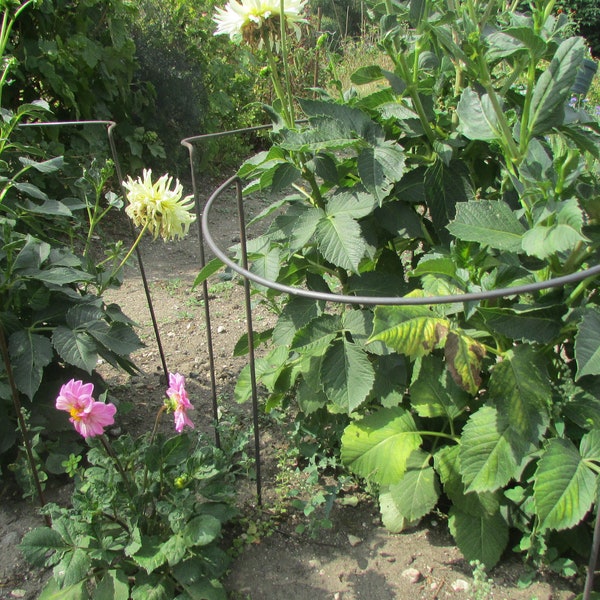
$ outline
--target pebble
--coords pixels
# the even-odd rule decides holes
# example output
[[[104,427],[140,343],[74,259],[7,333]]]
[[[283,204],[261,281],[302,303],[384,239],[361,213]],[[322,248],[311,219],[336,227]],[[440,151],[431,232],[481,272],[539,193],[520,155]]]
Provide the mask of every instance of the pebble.
[[[11,597],[18,598],[25,598],[26,594],[27,594],[26,590],[20,589],[15,589],[10,592]]]
[[[226,331],[225,327],[221,325],[222,326],[218,326],[217,331],[218,334],[224,333]]]
[[[418,569],[414,568],[407,568],[402,572],[402,576],[406,579],[411,583],[415,584],[419,582],[422,578],[422,573]]]
[[[361,543],[362,543],[362,539],[358,537],[351,534],[347,534],[349,535],[347,537],[349,542],[352,547],[355,547]]]
[[[469,590],[469,584],[466,580],[462,579],[456,579],[451,585],[453,591],[458,592],[465,592]]]

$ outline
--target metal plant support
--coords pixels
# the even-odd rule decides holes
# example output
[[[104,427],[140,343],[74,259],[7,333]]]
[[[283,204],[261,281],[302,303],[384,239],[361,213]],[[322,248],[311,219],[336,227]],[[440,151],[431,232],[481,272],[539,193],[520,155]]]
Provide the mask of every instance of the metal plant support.
[[[184,139],[181,143],[189,152],[193,190],[198,219],[198,234],[200,246],[201,268],[206,267],[204,243],[229,268],[243,277],[245,292],[245,309],[247,320],[247,328],[255,450],[257,499],[260,505],[262,500],[261,459],[260,449],[259,412],[252,325],[252,309],[250,299],[250,282],[285,293],[335,303],[369,305],[432,305],[493,299],[532,292],[550,288],[560,287],[600,276],[600,265],[568,275],[540,282],[482,292],[417,298],[395,297],[352,296],[318,292],[284,285],[264,278],[249,271],[247,252],[247,240],[241,178],[232,176],[213,192],[205,203],[201,204],[194,165],[196,159],[195,144],[203,143],[216,138],[269,129],[270,125],[256,127],[196,136]],[[241,264],[235,263],[215,241],[210,231],[209,218],[211,210],[225,192],[235,187],[237,203],[241,257]],[[218,425],[218,401],[216,389],[210,319],[209,297],[205,278],[203,285],[208,350],[211,373],[214,421]],[[597,514],[583,600],[591,599],[595,567],[600,553],[600,519]],[[215,435],[218,443],[218,431]]]

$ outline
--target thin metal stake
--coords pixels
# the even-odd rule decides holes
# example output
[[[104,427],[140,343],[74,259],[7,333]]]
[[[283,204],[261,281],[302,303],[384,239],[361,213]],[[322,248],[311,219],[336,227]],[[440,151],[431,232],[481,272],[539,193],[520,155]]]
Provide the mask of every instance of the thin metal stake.
[[[169,371],[167,365],[153,304],[140,249],[138,244],[135,249],[139,269],[143,284],[147,304],[150,314],[165,379],[165,384],[169,383]],[[116,172],[123,197],[126,198],[126,191],[123,186],[123,177],[114,139],[113,133],[116,123],[111,122],[107,132]],[[136,238],[135,231],[132,221],[128,219],[132,236],[132,240]]]
[[[255,351],[254,346],[252,313],[250,289],[250,281],[244,277],[245,304],[247,327],[249,362],[251,385],[254,439],[255,447],[256,480],[257,498],[258,505],[262,506],[262,488],[259,413],[255,363]],[[236,177],[235,182],[238,211],[240,234],[240,241],[242,264],[244,269],[248,269],[247,243],[245,219],[245,215],[243,203],[242,181]]]
[[[204,301],[204,314],[210,375],[212,404],[212,409],[214,424],[214,432],[215,444],[217,448],[221,449],[221,442],[219,428],[219,413],[214,355],[208,285],[206,277],[202,283],[202,290]],[[197,231],[199,243],[200,261],[200,269],[206,267],[206,261],[203,236],[201,224],[202,210],[196,182],[195,169],[195,153],[194,146],[185,139],[180,143],[188,149],[191,172],[192,188],[194,198],[196,214]]]

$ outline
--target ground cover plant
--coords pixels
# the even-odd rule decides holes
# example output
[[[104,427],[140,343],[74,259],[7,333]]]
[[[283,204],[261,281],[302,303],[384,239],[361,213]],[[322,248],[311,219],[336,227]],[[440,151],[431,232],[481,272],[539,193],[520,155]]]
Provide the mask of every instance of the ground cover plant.
[[[291,185],[295,192],[263,212],[262,219],[281,209],[266,234],[250,242],[251,272],[272,281],[318,292],[343,294],[338,303],[258,287],[256,292],[280,314],[276,326],[255,339],[273,344],[256,366],[258,379],[267,391],[266,410],[296,408],[318,438],[342,427],[338,442],[341,461],[378,493],[384,524],[399,532],[437,507],[448,511],[451,531],[464,556],[491,568],[508,549],[522,553],[535,568],[545,564],[565,574],[574,573],[589,554],[600,458],[598,381],[599,317],[594,276],[555,287],[519,288],[579,272],[597,263],[599,125],[594,115],[569,104],[578,70],[586,54],[584,39],[571,36],[567,18],[554,10],[554,3],[450,2],[415,0],[372,6],[381,28],[379,46],[393,66],[364,66],[353,75],[354,86],[377,85],[371,93],[348,92],[333,96],[321,89],[318,99],[294,99],[285,59],[286,32],[278,13],[222,12],[220,32],[281,54],[283,60],[268,59],[278,100],[268,109],[275,121],[271,148],[246,162],[239,171],[249,193],[266,188],[278,192]],[[239,402],[251,397],[249,370],[242,373],[235,391]],[[407,298],[406,306],[378,306],[374,296]],[[492,298],[459,298],[462,294],[492,291],[515,288]],[[289,13],[297,23],[300,7],[294,3]],[[432,306],[432,296],[451,296]]]

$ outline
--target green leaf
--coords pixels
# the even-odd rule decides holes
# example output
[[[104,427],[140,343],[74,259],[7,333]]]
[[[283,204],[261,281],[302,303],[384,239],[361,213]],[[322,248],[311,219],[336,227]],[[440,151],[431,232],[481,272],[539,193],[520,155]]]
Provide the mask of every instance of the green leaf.
[[[174,565],[179,563],[184,557],[187,551],[187,546],[181,534],[171,534],[160,547],[160,553],[171,567]]]
[[[19,157],[19,161],[25,166],[29,166],[42,173],[48,174],[49,173],[55,172],[60,169],[64,166],[64,157],[60,156],[40,162],[35,161],[25,157]]]
[[[115,353],[121,356],[127,356],[142,347],[142,345],[134,330],[128,325],[121,323],[112,323],[107,331],[90,328],[88,330],[90,336],[96,340],[111,352]]]
[[[324,391],[330,401],[349,414],[358,408],[366,399],[373,385],[375,377],[373,367],[365,351],[354,343],[350,342],[344,337],[336,341],[329,346],[322,360],[320,373]]]
[[[378,65],[368,65],[360,68],[353,72],[350,79],[356,85],[365,85],[384,78],[384,74],[382,68]]]
[[[74,585],[66,587],[59,587],[59,586],[55,579],[51,579],[46,585],[39,596],[38,600],[89,600],[89,595],[86,588],[86,581],[81,581]],[[115,600],[119,600],[116,597]]]
[[[570,440],[562,438],[554,438],[549,441],[544,453],[540,459],[534,477],[534,499],[540,530],[552,529],[560,530],[572,527],[582,520],[590,508],[594,500],[598,482],[596,472],[589,468],[577,449]],[[587,451],[588,446],[586,441],[585,447]]]
[[[143,537],[141,547],[132,557],[135,563],[142,568],[149,574],[151,573],[166,562],[166,558],[161,549],[160,539],[157,537]]]
[[[273,391],[277,379],[283,371],[287,360],[289,351],[285,346],[277,346],[266,357],[260,357],[255,360],[255,365],[256,381],[266,386],[269,391]],[[234,391],[234,397],[237,403],[241,403],[245,402],[252,397],[252,383],[250,365],[246,365],[239,374]]]
[[[19,330],[11,335],[9,339],[9,350],[15,382],[18,389],[32,400],[41,383],[44,369],[52,360],[53,356],[52,345],[47,337],[24,330]]]
[[[359,224],[352,218],[344,214],[339,215],[327,215],[318,222],[315,234],[319,248],[323,254],[324,258],[336,266],[358,273],[359,264],[366,251],[366,243],[363,238]]]
[[[503,360],[495,365],[490,378],[489,389],[490,398],[494,400],[499,410],[508,420],[515,432],[524,439],[531,443],[536,444],[548,426],[550,418],[547,405],[552,392],[544,364],[546,357],[540,355],[530,346],[522,345],[506,353]]]
[[[417,378],[410,384],[410,399],[411,405],[419,416],[429,418],[441,417],[451,421],[461,415],[468,400],[467,394],[457,386],[450,376],[448,371],[439,357],[435,356],[428,356],[421,359]]]
[[[210,277],[220,270],[224,263],[218,258],[213,258],[210,262],[205,265],[200,271],[193,282],[192,289],[193,290],[199,285],[206,281]]]
[[[187,546],[206,546],[216,539],[221,534],[221,521],[214,516],[207,514],[193,517],[185,526],[182,533],[185,542]]]
[[[467,138],[473,140],[478,140],[489,141],[500,138],[500,128],[498,122],[498,118],[494,110],[488,95],[484,93],[481,97],[471,88],[467,86],[463,91],[456,110],[459,120],[458,130]]]
[[[460,445],[444,446],[435,453],[434,458],[435,468],[443,485],[444,491],[455,507],[462,512],[475,516],[489,516],[494,514],[499,510],[500,504],[497,493],[487,492],[474,492],[466,493],[460,472]]]
[[[28,561],[35,566],[40,567],[47,567],[56,563],[58,558],[55,554],[50,555],[49,552],[60,552],[69,549],[69,547],[58,532],[49,527],[38,527],[24,535],[19,547]]]
[[[439,237],[445,240],[449,237],[446,229],[450,220],[454,218],[458,204],[463,203],[472,204],[474,199],[474,193],[469,172],[465,165],[460,161],[456,160],[447,165],[438,159],[433,165],[426,169],[424,179],[424,193],[434,227]]]
[[[576,380],[587,375],[600,375],[600,314],[597,310],[590,309],[585,313],[583,318],[579,324],[575,338],[575,356],[577,367]]]
[[[564,111],[585,50],[583,39],[578,37],[572,37],[561,43],[549,65],[544,69],[535,86],[529,111],[528,119],[530,136],[537,136],[548,132],[554,127],[562,124],[564,117]]]
[[[83,580],[86,580],[92,563],[88,549],[76,548],[65,553],[60,561],[54,568],[54,576],[61,585],[61,586],[68,587],[76,584]]]
[[[300,177],[301,173],[299,169],[292,164],[287,162],[278,165],[274,172],[272,184],[272,193],[279,193],[288,187]]]
[[[97,360],[97,349],[95,344],[88,334],[78,331],[70,329],[64,326],[57,326],[52,335],[52,344],[62,359],[71,364],[85,370],[90,374],[96,366]]]
[[[499,512],[492,515],[473,516],[458,510],[453,507],[450,511],[448,524],[452,535],[465,559],[470,562],[477,560],[484,564],[490,570],[499,560],[508,542],[509,536],[509,529],[507,523]]]
[[[309,298],[294,296],[285,305],[273,330],[273,344],[285,346],[290,344],[297,331],[306,325],[313,319],[321,315],[324,307],[322,302]]]
[[[336,336],[342,326],[339,317],[331,314],[323,314],[318,317],[313,319],[305,326],[298,330],[291,343],[290,350],[294,350],[304,354],[311,353],[316,350],[318,352],[323,351]]]
[[[525,442],[508,423],[507,419],[494,408],[490,406],[484,406],[472,414],[464,428],[461,439],[460,459],[462,476],[467,492],[476,491],[493,491],[505,485],[516,475],[517,469],[528,447]]]
[[[363,149],[359,154],[357,163],[359,175],[364,186],[381,205],[395,183],[401,179],[404,172],[405,154],[402,148],[390,142],[383,142],[375,146]]]
[[[485,349],[483,345],[467,335],[460,330],[453,330],[448,333],[444,351],[447,367],[456,383],[463,389],[472,395],[476,395],[481,385],[481,372],[482,362],[485,356]]]
[[[350,424],[345,430],[342,439],[341,459],[344,464],[357,474],[381,485],[388,485],[398,482],[406,470],[408,459],[413,450],[419,447],[422,441],[412,416],[402,408],[384,408]]]
[[[527,52],[532,56],[538,59],[544,55],[547,45],[545,41],[530,28],[526,27],[515,27],[495,32],[485,37],[485,41],[488,47],[485,58],[489,61],[494,61],[500,58],[506,58],[511,56],[520,52]]]
[[[127,576],[123,570],[109,570],[104,575],[94,591],[93,600],[129,600],[129,584]]]
[[[328,216],[335,216],[346,215],[354,219],[359,219],[367,216],[372,213],[377,204],[376,200],[371,194],[354,190],[350,191],[345,190],[339,191],[328,197],[326,212]]]
[[[428,354],[435,348],[441,346],[446,338],[450,321],[436,317],[430,309],[424,306],[379,306],[375,308],[374,329],[369,341],[382,341],[389,347],[400,353],[414,358]]]
[[[543,307],[514,305],[510,308],[490,308],[478,307],[477,312],[482,315],[486,325],[493,331],[512,339],[525,342],[545,344],[552,342],[559,334],[561,329],[561,319],[564,308],[560,306]]]
[[[558,205],[553,224],[539,223],[525,233],[522,240],[522,246],[524,251],[531,256],[544,259],[557,253],[572,251],[578,244],[584,241],[589,241],[581,232],[583,225],[583,214],[577,200],[573,198]]]
[[[583,459],[587,462],[600,462],[600,429],[594,429],[583,436],[580,445],[580,452]]]
[[[456,219],[447,226],[451,234],[461,240],[475,242],[501,250],[518,253],[522,250],[522,239],[525,229],[521,224],[510,207],[504,201],[495,201],[481,200],[476,202],[460,203],[456,205]]]
[[[386,503],[394,505],[394,512],[401,515],[409,522],[415,522],[433,510],[439,497],[439,488],[434,470],[429,464],[429,456],[421,450],[415,450],[410,456],[407,462],[407,469],[399,482],[388,485]]]

